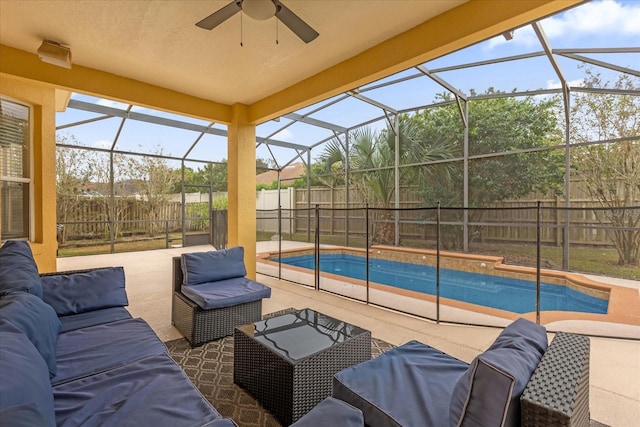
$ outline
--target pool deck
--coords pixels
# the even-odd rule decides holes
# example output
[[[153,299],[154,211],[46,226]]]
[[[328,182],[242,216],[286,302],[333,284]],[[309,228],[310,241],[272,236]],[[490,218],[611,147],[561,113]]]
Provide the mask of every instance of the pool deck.
[[[544,311],[540,313],[540,323],[546,326],[548,330],[623,338],[640,339],[640,282],[542,269],[542,282],[565,286],[597,297],[609,299],[607,313],[602,314],[561,311]],[[367,291],[366,281],[321,271],[321,289],[340,295],[398,310],[423,317],[457,323],[477,324],[503,327],[520,316],[536,322],[536,312],[519,314],[504,310],[440,297],[440,310],[438,311],[434,295],[371,282]],[[501,257],[442,252],[441,267],[483,274],[535,281],[535,269],[503,264]],[[258,255],[257,272],[313,286],[314,276],[309,269],[285,264],[279,270],[277,262],[271,260],[278,252],[272,249],[264,249],[273,245],[261,244],[262,252]],[[410,248],[396,248],[385,246],[373,246],[371,252],[372,259],[379,258],[399,262],[435,265],[435,252]],[[326,245],[322,248],[329,253],[344,253],[357,256],[364,256],[364,250]],[[294,242],[289,242],[282,252],[291,256],[310,254],[310,246],[296,247]]]
[[[263,302],[263,312],[268,313],[290,307],[302,308],[309,307],[340,319],[371,330],[373,336],[396,345],[415,339],[428,344],[465,361],[469,362],[491,344],[501,330],[495,328],[439,324],[423,319],[355,301],[258,274],[258,280],[272,287],[272,297]],[[212,250],[212,246],[195,246],[188,248],[180,248],[142,252],[65,258],[58,259],[58,271],[96,267],[122,265],[125,269],[130,312],[135,316],[144,318],[163,341],[180,338],[181,334],[170,323],[172,285],[171,281],[171,258],[182,253]],[[615,427],[636,426],[640,415],[640,341],[634,340],[591,337],[590,390],[591,418]],[[278,242],[258,242],[258,252],[264,252],[278,249]],[[616,285],[630,287],[640,291],[640,284],[632,281],[619,282],[612,278]],[[289,247],[289,243],[283,242],[283,247]]]

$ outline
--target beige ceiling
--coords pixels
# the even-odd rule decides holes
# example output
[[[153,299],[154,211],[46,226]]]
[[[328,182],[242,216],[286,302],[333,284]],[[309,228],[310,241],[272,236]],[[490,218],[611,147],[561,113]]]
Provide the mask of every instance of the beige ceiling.
[[[165,0],[135,1],[131,0],[111,1],[56,1],[0,0],[0,44],[35,53],[43,39],[50,39],[70,46],[74,64],[109,72],[229,105],[236,103],[251,104],[355,55],[466,1],[464,0],[393,0],[389,1],[337,0],[283,0],[287,6],[320,33],[320,37],[306,45],[284,25],[278,24],[279,44],[275,44],[276,34],[276,20],[258,21],[242,16],[243,43],[240,47],[241,12],[211,31],[194,26],[196,22],[229,3],[229,0],[209,0],[187,1]]]

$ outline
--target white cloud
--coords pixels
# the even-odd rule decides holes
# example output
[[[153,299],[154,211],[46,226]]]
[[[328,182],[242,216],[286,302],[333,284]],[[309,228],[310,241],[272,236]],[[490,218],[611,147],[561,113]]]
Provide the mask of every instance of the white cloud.
[[[122,109],[126,109],[128,106],[128,104],[123,103],[106,99],[101,99],[95,104],[99,105],[113,108]]]
[[[293,132],[292,132],[287,128],[288,129],[284,129],[273,136],[274,139],[277,139],[282,141],[291,142],[293,141],[294,136]]]
[[[152,111],[150,108],[138,106],[134,106],[131,111],[136,112],[143,113]]]
[[[100,99],[96,104],[121,110],[125,110],[128,108],[129,104],[124,103],[116,101],[105,99]],[[151,111],[148,107],[133,106],[131,111],[136,112],[141,112],[139,113]]]
[[[576,35],[589,35],[600,36],[613,34],[630,35],[640,35],[640,2],[633,2],[623,3],[611,0],[591,2],[569,10],[563,14],[543,20],[542,25],[549,38]]]
[[[488,49],[492,49],[497,46],[502,45],[506,43],[516,44],[528,47],[534,46],[539,44],[537,37],[534,32],[531,26],[527,26],[521,28],[514,31],[513,38],[512,40],[508,41],[501,35],[493,38],[488,41]]]
[[[111,148],[113,141],[105,140],[99,140],[95,142],[94,142],[93,146],[97,148]]]
[[[564,13],[542,20],[541,25],[546,36],[551,40],[563,37],[574,38],[582,36],[594,36],[599,37],[615,35],[631,36],[640,35],[640,1],[622,2],[611,0],[605,0],[587,3],[569,10]],[[513,40],[508,42],[529,47],[540,44],[531,26],[526,26],[515,30]],[[489,40],[486,48],[491,49],[507,42],[501,35]]]
[[[547,89],[554,89],[561,88],[561,82],[554,79],[549,79],[551,80],[547,80]],[[584,86],[584,80],[582,77],[581,79],[571,80],[573,81],[568,81],[569,86],[572,87],[580,87]]]

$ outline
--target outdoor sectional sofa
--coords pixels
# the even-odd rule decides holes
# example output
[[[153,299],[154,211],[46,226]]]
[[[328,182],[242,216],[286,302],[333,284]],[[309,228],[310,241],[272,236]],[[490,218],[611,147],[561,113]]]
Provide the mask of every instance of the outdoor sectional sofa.
[[[335,424],[336,413],[349,414],[349,424],[342,423],[344,427],[367,425],[371,427],[424,426],[474,426],[479,427],[502,426],[590,426],[589,397],[589,338],[574,334],[558,333],[547,348],[546,328],[524,319],[518,319],[503,330],[490,347],[468,364],[427,345],[412,341],[388,351],[376,358],[339,371],[334,377],[332,396],[324,401],[296,423],[294,427],[311,427]]]
[[[125,308],[127,304],[124,270],[118,267],[39,275],[28,243],[19,241],[8,241],[0,250],[0,418],[2,425],[19,426],[196,426],[227,427],[236,425],[232,420],[223,418],[200,393],[169,355],[165,346],[144,320],[133,318]]]

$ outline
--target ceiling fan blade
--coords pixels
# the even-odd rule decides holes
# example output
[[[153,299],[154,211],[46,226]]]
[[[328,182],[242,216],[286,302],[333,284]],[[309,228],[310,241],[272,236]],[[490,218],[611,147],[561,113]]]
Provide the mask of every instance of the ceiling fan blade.
[[[222,8],[203,19],[195,25],[199,27],[207,30],[211,30],[225,21],[237,13],[241,11],[242,0],[235,0],[230,3]]]
[[[301,39],[306,43],[313,41],[320,34],[289,9],[281,2],[278,0],[273,0],[277,8],[276,17]]]

